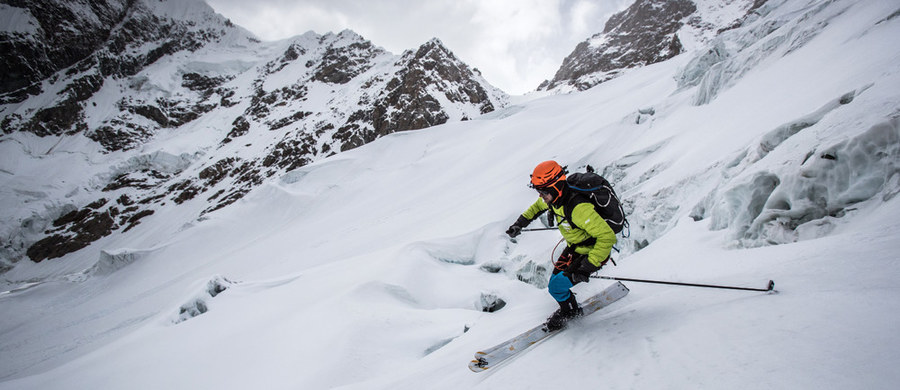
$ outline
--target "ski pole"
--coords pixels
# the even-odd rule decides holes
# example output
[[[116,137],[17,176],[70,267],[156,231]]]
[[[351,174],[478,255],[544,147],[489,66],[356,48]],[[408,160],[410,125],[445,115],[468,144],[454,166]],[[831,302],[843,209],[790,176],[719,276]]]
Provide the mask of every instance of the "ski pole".
[[[538,231],[552,230],[556,230],[559,228],[554,227],[551,227],[547,228],[538,228],[524,229],[520,230],[523,232]]]
[[[673,285],[697,287],[728,289],[753,291],[774,292],[774,281],[770,280],[766,289],[756,288],[740,287],[715,285],[701,284],[687,283],[664,281],[647,280],[624,278],[596,275],[591,275],[591,278],[595,278],[611,280],[658,284]]]

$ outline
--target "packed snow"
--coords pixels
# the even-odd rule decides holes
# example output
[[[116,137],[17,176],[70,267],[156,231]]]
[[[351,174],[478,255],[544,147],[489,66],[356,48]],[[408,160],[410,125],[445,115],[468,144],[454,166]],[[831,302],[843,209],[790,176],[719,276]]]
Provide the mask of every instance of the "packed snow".
[[[583,92],[528,100],[474,120],[389,135],[359,148],[323,159],[269,181],[233,205],[198,219],[199,208],[166,206],[127,233],[110,235],[77,252],[37,264],[23,260],[0,278],[0,389],[132,388],[401,389],[516,389],[527,388],[690,389],[895,389],[900,383],[900,286],[900,196],[900,19],[895,1],[842,0],[819,2],[770,0],[758,16],[709,44],[730,51],[713,59],[703,49],[639,69]],[[553,158],[575,172],[589,164],[608,177],[625,203],[631,235],[619,239],[616,264],[599,271],[607,276],[763,288],[774,279],[776,294],[625,282],[630,294],[499,367],[475,374],[466,368],[473,355],[542,322],[557,306],[545,289],[558,231],[527,231],[512,241],[503,232],[537,196],[526,184],[535,164]],[[0,144],[0,173],[8,188],[16,188],[16,176],[92,155],[77,151],[78,142],[22,136]],[[121,170],[150,165],[178,171],[200,156],[182,155],[181,147],[208,134],[201,128],[151,142],[142,157],[121,162]],[[45,187],[31,189],[35,198],[88,190],[55,183],[49,171]],[[595,279],[573,289],[582,300],[613,282]],[[87,170],[85,178],[109,173]]]

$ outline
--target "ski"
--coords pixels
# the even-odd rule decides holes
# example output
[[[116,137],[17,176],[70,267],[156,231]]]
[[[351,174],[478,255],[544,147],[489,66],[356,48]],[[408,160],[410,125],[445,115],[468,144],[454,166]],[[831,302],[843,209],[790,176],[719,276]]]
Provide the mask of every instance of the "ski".
[[[476,352],[474,358],[467,367],[474,372],[481,372],[494,367],[516,355],[531,346],[561,331],[547,331],[544,324],[541,324],[489,349],[482,351]],[[581,305],[585,316],[593,313],[624,297],[630,291],[622,283],[616,282],[598,294],[588,298]]]

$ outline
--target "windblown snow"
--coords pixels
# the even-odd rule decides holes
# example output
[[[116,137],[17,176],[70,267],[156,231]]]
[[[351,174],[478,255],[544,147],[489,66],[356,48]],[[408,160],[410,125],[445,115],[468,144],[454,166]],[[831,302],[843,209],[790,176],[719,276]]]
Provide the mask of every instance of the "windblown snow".
[[[164,207],[128,232],[108,236],[75,253],[38,263],[20,262],[0,278],[0,389],[70,389],[74,388],[459,389],[586,388],[623,389],[895,389],[900,383],[900,286],[900,41],[900,7],[893,1],[837,0],[831,1],[769,0],[739,26],[669,61],[633,70],[586,91],[529,100],[477,119],[390,135],[273,178],[232,205],[199,218],[195,208]],[[475,354],[541,322],[557,307],[545,288],[558,231],[527,232],[511,241],[503,232],[537,196],[526,184],[535,164],[553,158],[575,172],[590,164],[611,181],[626,204],[631,236],[619,239],[616,265],[599,271],[609,276],[763,288],[775,280],[777,294],[628,283],[629,295],[498,368],[476,375],[465,367]],[[8,191],[27,191],[34,200],[88,190],[55,182],[51,165],[65,171],[67,162],[89,158],[75,139],[55,146],[50,140],[22,136],[0,142],[3,207],[30,207],[9,202]],[[182,146],[205,132],[171,135],[150,145],[142,157],[122,162],[121,169],[134,171],[148,165],[175,172],[202,155],[182,155]],[[574,289],[580,298],[591,296],[612,282],[595,279]],[[41,188],[19,188],[20,175],[47,175]],[[37,230],[50,221],[31,220]]]

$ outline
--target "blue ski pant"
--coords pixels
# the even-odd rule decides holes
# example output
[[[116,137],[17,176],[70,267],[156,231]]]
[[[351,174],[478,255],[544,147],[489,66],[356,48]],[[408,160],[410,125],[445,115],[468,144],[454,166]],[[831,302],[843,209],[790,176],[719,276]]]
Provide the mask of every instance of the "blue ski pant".
[[[566,301],[572,295],[570,290],[574,285],[570,279],[563,274],[563,272],[557,272],[551,276],[548,285],[548,290],[551,296],[558,302]]]

